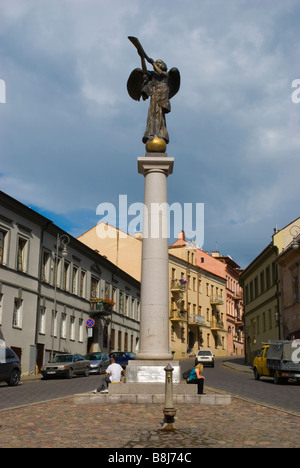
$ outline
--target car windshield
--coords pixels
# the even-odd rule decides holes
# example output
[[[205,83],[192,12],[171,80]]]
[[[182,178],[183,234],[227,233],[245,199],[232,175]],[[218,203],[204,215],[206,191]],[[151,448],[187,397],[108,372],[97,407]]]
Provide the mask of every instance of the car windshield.
[[[97,360],[101,360],[101,354],[88,354],[84,357],[88,360],[92,360],[90,361]]]
[[[73,356],[71,355],[59,355],[55,356],[55,357],[52,362],[54,363],[65,362],[72,362],[72,360]]]
[[[199,351],[198,354],[198,356],[211,356],[212,354],[212,352],[210,351]]]

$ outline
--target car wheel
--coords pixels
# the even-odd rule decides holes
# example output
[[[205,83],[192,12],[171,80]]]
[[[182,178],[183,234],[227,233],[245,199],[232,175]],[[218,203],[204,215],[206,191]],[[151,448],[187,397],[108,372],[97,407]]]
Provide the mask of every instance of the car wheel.
[[[74,373],[72,368],[68,369],[66,376],[66,378],[71,379],[72,379]]]
[[[11,373],[11,374],[7,383],[10,386],[17,386],[19,384],[20,380],[20,371],[16,369],[14,369]]]
[[[89,377],[90,368],[88,367],[86,367],[84,373],[84,377]]]
[[[254,378],[255,380],[259,380],[260,378],[260,376],[256,367],[255,367],[253,371],[254,373]]]

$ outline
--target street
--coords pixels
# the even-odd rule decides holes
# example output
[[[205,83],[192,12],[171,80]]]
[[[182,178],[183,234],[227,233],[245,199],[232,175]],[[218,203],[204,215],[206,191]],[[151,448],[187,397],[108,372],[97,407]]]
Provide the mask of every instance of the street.
[[[275,385],[272,379],[262,378],[258,381],[255,380],[252,373],[238,372],[225,367],[227,358],[220,358],[215,360],[215,368],[205,367],[203,373],[206,379],[204,384],[208,387],[227,392],[237,396],[283,409],[300,413],[300,386],[295,383],[289,383],[285,385]],[[193,366],[194,360],[190,358],[190,362],[186,360],[182,362],[182,369],[184,370]]]
[[[231,394],[286,410],[300,413],[300,386],[294,383],[290,383],[286,385],[274,385],[272,380],[266,379],[262,379],[259,381],[254,380],[252,373],[248,373],[238,372],[226,367],[225,358],[216,359],[215,368],[205,367],[203,374],[206,378],[205,383],[206,387],[231,393]],[[0,410],[66,397],[74,394],[88,392],[93,390],[101,385],[104,377],[103,375],[99,376],[92,375],[87,378],[83,377],[76,377],[70,380],[66,379],[58,379],[48,380],[34,379],[32,380],[24,378],[22,384],[17,387],[9,387],[4,383],[0,383]],[[181,372],[193,366],[194,360],[190,359],[181,361]]]

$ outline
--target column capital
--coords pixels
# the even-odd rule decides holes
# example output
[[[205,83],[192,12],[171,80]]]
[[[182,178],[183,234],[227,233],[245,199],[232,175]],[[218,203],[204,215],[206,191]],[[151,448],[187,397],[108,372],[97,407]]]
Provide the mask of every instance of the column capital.
[[[148,156],[149,152],[145,157],[138,157],[138,173],[139,173],[145,176],[147,173],[155,171],[160,172],[164,172],[167,176],[172,174],[173,170],[174,162],[174,158],[166,157],[168,156],[162,153],[158,156]]]

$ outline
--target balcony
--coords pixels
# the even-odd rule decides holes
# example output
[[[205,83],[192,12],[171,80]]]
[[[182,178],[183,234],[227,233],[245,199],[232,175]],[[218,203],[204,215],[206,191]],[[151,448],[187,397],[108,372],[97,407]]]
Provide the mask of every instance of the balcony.
[[[186,322],[187,320],[187,311],[183,310],[175,309],[170,311],[170,320],[174,322]]]
[[[197,315],[194,314],[189,317],[189,325],[194,325],[198,326],[206,324],[205,323],[205,317],[198,315]]]
[[[210,327],[212,331],[217,331],[224,330],[224,322],[215,318],[213,318],[211,322],[211,327]]]
[[[90,314],[93,315],[97,315],[101,316],[110,315],[112,312],[113,307],[115,303],[113,301],[106,299],[96,298],[92,298],[90,301]]]
[[[186,280],[182,278],[180,280],[174,279],[171,280],[171,282],[170,286],[171,292],[185,292],[186,290],[187,280]]]
[[[219,295],[211,295],[210,298],[210,304],[213,305],[222,305],[224,302],[223,297]]]

